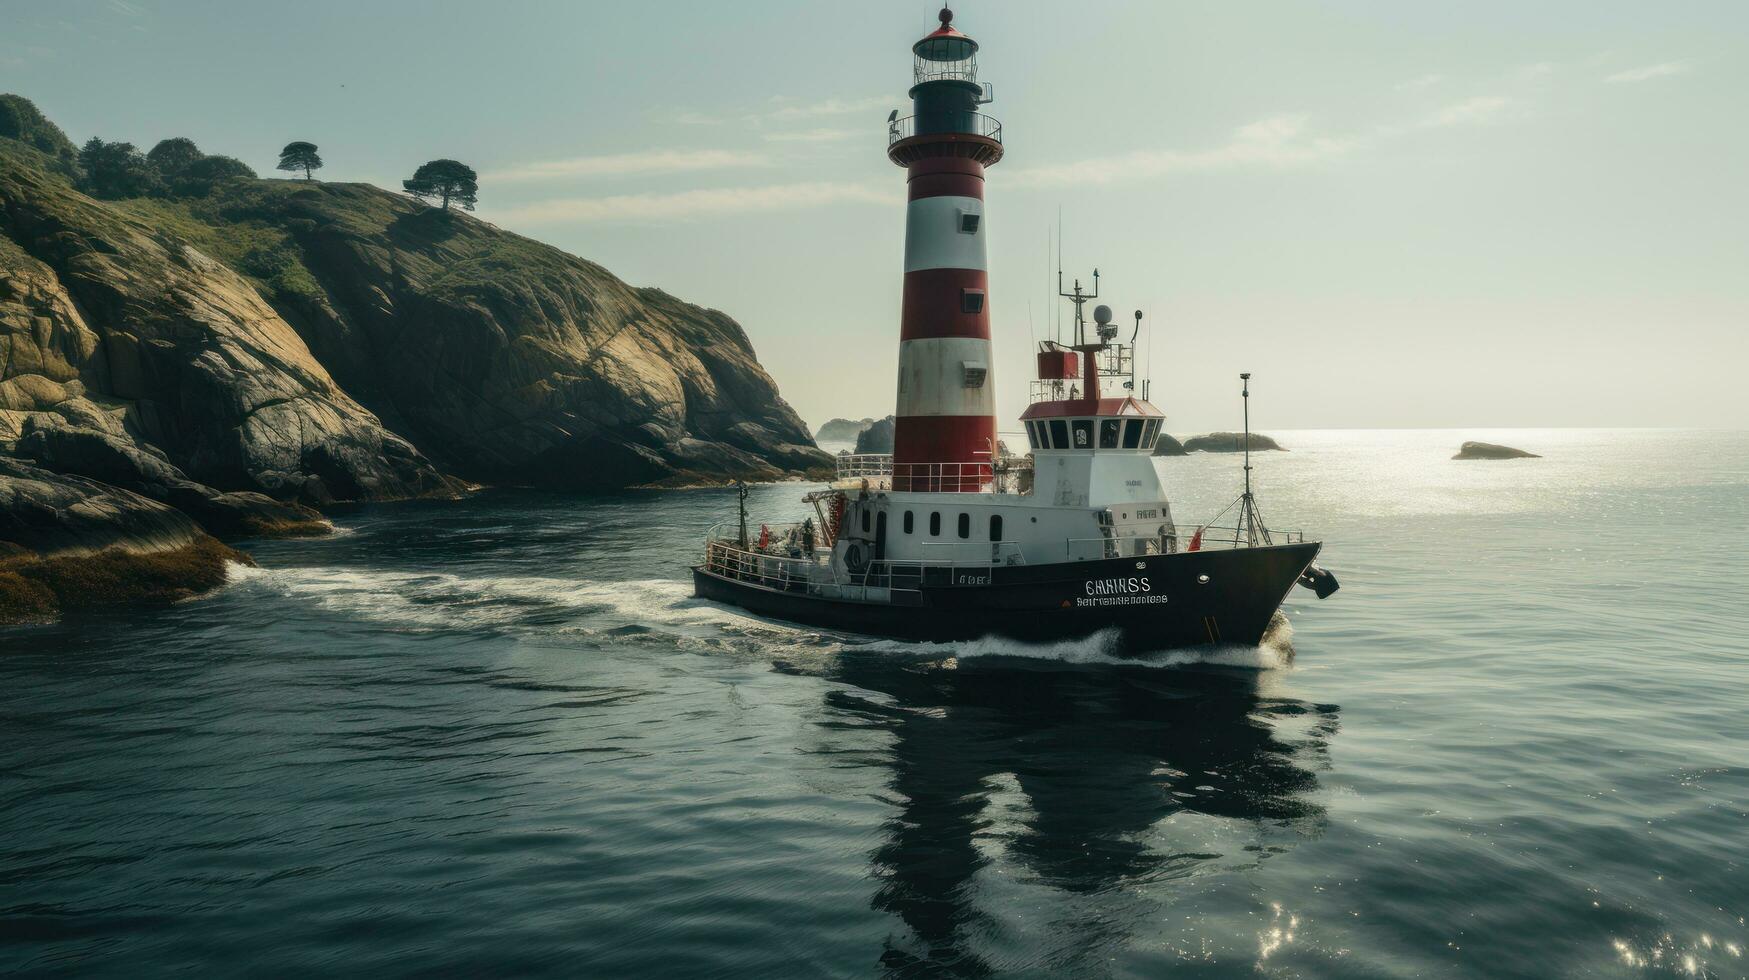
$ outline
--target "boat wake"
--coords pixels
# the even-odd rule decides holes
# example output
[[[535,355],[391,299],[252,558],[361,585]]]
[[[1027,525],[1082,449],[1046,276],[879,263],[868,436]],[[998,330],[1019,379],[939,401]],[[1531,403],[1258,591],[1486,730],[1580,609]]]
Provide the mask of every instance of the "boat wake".
[[[925,660],[993,661],[1001,658],[1066,664],[1174,667],[1201,665],[1261,670],[1282,668],[1292,662],[1291,625],[1280,613],[1263,642],[1255,647],[1212,647],[1120,655],[1118,630],[1106,630],[1080,639],[1035,643],[993,636],[966,641],[908,642],[821,631],[760,617],[733,607],[694,597],[690,582],[666,579],[603,582],[535,576],[482,576],[326,567],[249,567],[233,564],[228,571],[233,587],[265,590],[340,617],[409,632],[490,631],[571,635],[583,639],[689,647],[810,649],[816,652],[864,653]]]
[[[341,617],[411,632],[430,632],[491,629],[513,632],[536,632],[624,638],[652,635],[696,640],[754,638],[793,643],[817,640],[817,632],[756,617],[733,608],[695,598],[688,582],[664,579],[607,582],[534,576],[472,576],[332,567],[248,567],[235,564],[228,569],[232,587],[265,590]]]

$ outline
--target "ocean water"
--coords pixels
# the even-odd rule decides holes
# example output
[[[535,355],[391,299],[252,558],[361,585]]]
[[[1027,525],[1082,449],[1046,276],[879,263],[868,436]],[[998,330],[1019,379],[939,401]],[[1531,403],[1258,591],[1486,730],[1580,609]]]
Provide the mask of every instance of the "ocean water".
[[[633,976],[1014,976],[1605,977],[1749,975],[1749,434],[1679,431],[1281,432],[1292,452],[1257,456],[1259,500],[1272,524],[1320,534],[1343,590],[1323,603],[1297,589],[1286,610],[1291,627],[1268,646],[1114,660],[1099,637],[1072,644],[903,644],[787,627],[691,599],[686,573],[706,526],[734,516],[732,492],[702,489],[597,498],[495,490],[464,502],[360,507],[336,515],[344,533],[323,540],[263,543],[225,591],[173,607],[0,633],[0,972],[136,976],[166,972]],[[1161,460],[1180,522],[1214,514],[1238,493],[1236,456]],[[1541,461],[1453,462],[1447,457],[1468,437],[1543,451]],[[755,513],[800,515],[796,485],[757,488]]]

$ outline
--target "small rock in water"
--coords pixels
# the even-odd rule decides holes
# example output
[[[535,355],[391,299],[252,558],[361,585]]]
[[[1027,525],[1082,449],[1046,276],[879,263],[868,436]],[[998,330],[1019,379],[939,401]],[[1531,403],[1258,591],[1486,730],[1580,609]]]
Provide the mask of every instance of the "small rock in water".
[[[1183,443],[1173,436],[1166,433],[1161,433],[1158,438],[1152,454],[1154,456],[1183,456],[1188,454]]]
[[[1466,441],[1461,445],[1459,452],[1451,458],[1457,460],[1488,459],[1493,460],[1527,458],[1542,458],[1540,455],[1512,447],[1475,441]]]
[[[1182,445],[1186,452],[1243,452],[1245,448],[1245,434],[1237,432],[1215,432],[1185,439]],[[1283,447],[1271,437],[1254,432],[1249,435],[1249,448],[1253,451],[1286,451]]]

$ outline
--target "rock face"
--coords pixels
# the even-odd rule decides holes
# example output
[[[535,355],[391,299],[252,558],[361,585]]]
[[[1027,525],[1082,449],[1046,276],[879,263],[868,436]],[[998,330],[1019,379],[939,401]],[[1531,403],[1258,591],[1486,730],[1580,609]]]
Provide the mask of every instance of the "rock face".
[[[1162,432],[1158,438],[1152,456],[1183,456],[1188,454],[1185,444],[1170,434]]]
[[[0,233],[9,242],[2,274],[22,281],[7,292],[16,310],[12,332],[55,354],[89,394],[125,414],[124,426],[197,482],[314,503],[452,492],[451,476],[480,481],[610,487],[778,476],[824,468],[828,463],[757,362],[743,331],[727,315],[686,304],[656,289],[632,289],[592,263],[478,222],[364,185],[238,180],[179,207],[147,198],[106,204],[80,195],[61,175],[31,166],[32,152],[13,142],[0,159]],[[222,255],[244,231],[257,244],[239,255]],[[33,342],[38,317],[48,318],[46,344]]]
[[[857,436],[854,452],[859,454],[866,453],[893,453],[895,430],[895,420],[892,415],[871,424]]]
[[[832,467],[757,361],[744,331],[727,316],[615,278],[599,266],[458,213],[449,215],[373,186],[241,178],[126,200],[96,200],[74,188],[80,172],[70,141],[25,99],[0,95],[0,457],[30,467],[34,488],[50,476],[174,508],[210,533],[227,536],[319,533],[329,528],[313,508],[337,501],[456,495],[469,481],[607,488],[825,474]],[[28,507],[31,496],[13,492],[8,506]]]
[[[1534,458],[1541,458],[1540,455],[1512,447],[1475,441],[1467,441],[1462,444],[1459,452],[1451,458],[1457,460],[1472,460],[1481,459],[1492,460]]]
[[[1243,452],[1245,448],[1245,437],[1243,433],[1229,432],[1215,432],[1204,435],[1194,436],[1183,441],[1182,445],[1185,452]],[[1250,434],[1250,450],[1255,451],[1287,451],[1271,437],[1254,432]]]
[[[51,620],[64,610],[83,606],[146,601],[168,601],[210,590],[225,581],[227,561],[246,562],[248,558],[216,542],[181,512],[136,494],[84,478],[60,475],[0,456],[0,624]]]
[[[814,436],[816,442],[844,442],[853,441],[876,420],[869,417],[858,421],[840,418],[834,418],[821,426]]]

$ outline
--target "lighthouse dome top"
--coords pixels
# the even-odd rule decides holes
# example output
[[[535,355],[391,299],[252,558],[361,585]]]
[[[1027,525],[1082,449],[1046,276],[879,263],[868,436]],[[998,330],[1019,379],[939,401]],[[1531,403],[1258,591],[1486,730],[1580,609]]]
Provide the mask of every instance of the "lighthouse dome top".
[[[944,6],[938,14],[940,26],[934,31],[914,44],[913,50],[918,59],[925,61],[942,62],[961,62],[971,59],[978,50],[977,42],[952,26],[953,11]]]

